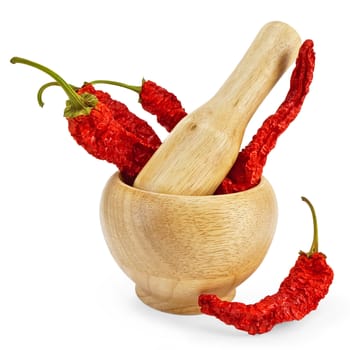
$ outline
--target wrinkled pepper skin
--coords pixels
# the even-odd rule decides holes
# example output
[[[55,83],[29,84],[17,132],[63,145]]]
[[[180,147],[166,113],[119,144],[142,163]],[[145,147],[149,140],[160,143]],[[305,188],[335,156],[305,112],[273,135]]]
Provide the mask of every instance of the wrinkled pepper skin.
[[[288,276],[282,282],[278,290],[275,294],[267,296],[254,304],[246,304],[238,302],[232,302],[221,300],[215,295],[211,294],[203,294],[199,296],[198,303],[202,313],[209,315],[214,316],[225,323],[233,326],[240,330],[245,331],[252,335],[265,333],[270,331],[276,325],[283,322],[296,320],[300,320],[312,311],[316,309],[320,301],[326,296],[333,281],[334,273],[332,269],[328,264],[326,260],[326,256],[322,253],[318,252],[318,234],[317,221],[315,211],[310,201],[306,198],[302,196],[302,200],[307,203],[311,210],[314,224],[314,233],[312,245],[308,253],[300,252],[297,260],[295,264],[291,269]]]
[[[321,299],[325,298],[333,279],[333,271],[326,262],[325,256],[321,253],[316,253],[309,257],[305,254],[301,254],[285,280],[281,284],[277,293],[266,297],[257,303],[248,305],[237,302],[231,302],[220,300],[216,295],[201,295],[199,298],[199,304],[203,313],[214,316],[227,324],[247,332],[251,335],[265,333],[269,331],[277,324],[284,322],[296,320],[300,320],[317,307]]]

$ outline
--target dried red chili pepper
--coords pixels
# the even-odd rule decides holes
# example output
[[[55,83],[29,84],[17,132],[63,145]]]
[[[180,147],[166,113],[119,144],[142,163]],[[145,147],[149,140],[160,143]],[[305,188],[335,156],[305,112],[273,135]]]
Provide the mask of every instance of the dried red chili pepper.
[[[99,159],[105,160],[114,164],[118,167],[125,181],[131,184],[138,173],[159,146],[161,142],[153,130],[146,122],[130,112],[125,105],[112,99],[109,94],[95,89],[92,85],[87,84],[76,91],[57,74],[48,68],[36,63],[22,58],[15,57],[11,59],[11,63],[22,63],[36,68],[46,73],[55,79],[58,84],[63,88],[69,98],[64,114],[68,121],[68,127],[71,134],[78,144],[84,147],[86,151]],[[41,97],[38,102],[42,105]]]
[[[290,124],[296,117],[300,111],[312,81],[315,62],[315,57],[312,40],[306,40],[300,48],[295,68],[292,73],[289,91],[284,101],[277,110],[276,113],[267,118],[257,132],[251,141],[244,149],[240,151],[235,163],[228,174],[215,193],[220,194],[231,193],[246,190],[255,186],[259,183],[263,172],[263,168],[266,162],[269,152],[275,147],[278,137],[287,129]]]
[[[243,303],[224,301],[211,294],[203,294],[199,296],[198,302],[202,312],[216,317],[227,324],[235,326],[237,329],[245,331],[252,335],[264,333],[269,331],[277,324],[288,321],[299,320],[312,311],[316,309],[321,299],[325,297],[333,280],[334,274],[332,268],[326,263],[326,256],[322,253],[318,252],[318,233],[316,216],[314,208],[308,199],[302,196],[302,200],[306,202],[311,209],[314,226],[314,235],[311,248],[308,253],[300,252],[297,260],[294,266],[281,284],[277,293],[266,297],[257,303],[248,305]]]
[[[105,160],[116,165],[120,171],[125,182],[131,185],[138,174],[162,142],[147,123],[128,110],[126,105],[110,98],[108,94],[100,91],[96,91],[92,85],[87,84],[77,91],[78,94],[90,93],[95,95],[110,110],[113,120],[111,120],[100,129],[99,124],[103,122],[101,116],[93,122],[82,116],[68,119],[68,123],[69,130],[74,139],[91,154],[99,159]],[[91,142],[92,138],[94,142]]]
[[[139,94],[139,101],[142,105],[143,109],[156,116],[158,123],[164,127],[167,131],[171,131],[181,119],[185,117],[187,114],[181,103],[175,95],[164,88],[149,80],[143,80],[141,86],[136,86],[125,84],[121,82],[106,80],[96,80],[89,83],[94,84],[101,83],[114,85],[124,87],[136,92]]]

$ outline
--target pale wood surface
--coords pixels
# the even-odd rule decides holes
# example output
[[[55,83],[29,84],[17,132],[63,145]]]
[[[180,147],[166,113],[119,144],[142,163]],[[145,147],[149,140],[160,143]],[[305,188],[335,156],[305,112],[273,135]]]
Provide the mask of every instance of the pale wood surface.
[[[106,184],[101,201],[101,222],[107,244],[115,260],[126,274],[135,282],[137,295],[147,304],[154,308],[164,311],[183,314],[198,313],[197,298],[200,293],[214,293],[227,300],[233,299],[235,288],[253,273],[262,261],[269,247],[274,234],[277,220],[277,205],[273,189],[267,180],[263,178],[260,184],[251,190],[228,195],[192,196],[169,195],[144,191],[125,185],[116,172]]]
[[[243,135],[247,124],[260,104],[278,80],[286,70],[295,60],[301,44],[300,37],[293,28],[283,22],[270,22],[263,27],[236,68],[214,97],[181,121],[170,134],[165,141],[145,166],[136,179],[134,185],[138,188],[161,193],[192,195],[206,195],[214,192],[233,165],[239,151]]]

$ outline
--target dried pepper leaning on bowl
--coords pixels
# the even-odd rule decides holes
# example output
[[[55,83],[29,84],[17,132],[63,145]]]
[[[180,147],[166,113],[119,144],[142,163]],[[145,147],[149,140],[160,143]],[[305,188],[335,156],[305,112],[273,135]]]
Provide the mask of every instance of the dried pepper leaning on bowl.
[[[302,196],[302,200],[306,202],[311,209],[314,226],[314,236],[310,251],[308,253],[300,252],[297,261],[290,271],[289,274],[280,285],[278,292],[273,295],[267,296],[255,304],[246,304],[238,302],[223,301],[213,294],[203,294],[199,296],[198,302],[202,312],[209,315],[216,317],[225,323],[233,326],[240,330],[245,331],[252,335],[257,334],[265,333],[269,331],[277,324],[284,322],[295,320],[300,320],[312,311],[316,309],[321,299],[325,297],[333,280],[334,274],[332,268],[327,264],[325,255],[318,251],[318,231],[315,211],[309,200]]]
[[[119,169],[124,179],[127,183],[131,184],[139,172],[161,143],[161,141],[150,126],[144,121],[128,110],[125,105],[112,99],[109,94],[95,89],[90,83],[77,90],[77,91],[53,71],[37,63],[18,57],[11,58],[11,63],[20,63],[28,65],[38,69],[46,73],[56,80],[66,93],[69,99],[66,104],[64,115],[68,121],[68,127],[71,134],[78,144],[84,147],[87,152],[99,159],[105,160],[116,165]]]

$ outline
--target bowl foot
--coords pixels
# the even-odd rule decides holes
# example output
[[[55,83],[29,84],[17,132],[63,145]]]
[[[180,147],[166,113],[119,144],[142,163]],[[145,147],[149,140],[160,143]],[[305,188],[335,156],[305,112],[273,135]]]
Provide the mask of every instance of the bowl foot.
[[[162,299],[152,294],[148,293],[142,289],[136,286],[135,290],[137,295],[142,302],[150,307],[160,311],[174,314],[185,315],[192,315],[201,314],[200,309],[198,305],[198,296],[191,297],[178,299],[173,297],[166,299]],[[236,289],[234,288],[224,295],[217,295],[224,300],[231,301],[234,297],[236,293]]]

